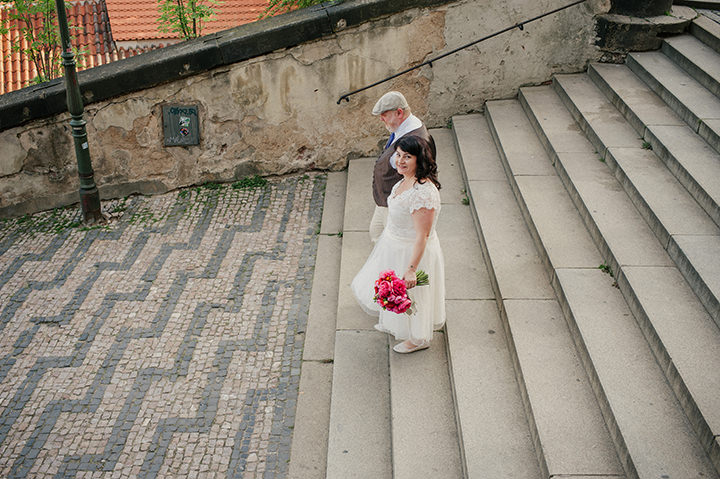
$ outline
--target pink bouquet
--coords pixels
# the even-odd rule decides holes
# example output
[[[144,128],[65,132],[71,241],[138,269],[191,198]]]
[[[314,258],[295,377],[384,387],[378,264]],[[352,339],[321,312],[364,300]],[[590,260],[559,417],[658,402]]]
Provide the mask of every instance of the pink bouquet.
[[[414,312],[412,306],[414,305],[408,295],[405,281],[397,276],[393,270],[387,270],[380,273],[379,277],[375,282],[375,295],[373,299],[384,309],[399,314],[403,313],[410,314]],[[428,275],[422,271],[416,271],[417,285],[420,286],[429,284]]]

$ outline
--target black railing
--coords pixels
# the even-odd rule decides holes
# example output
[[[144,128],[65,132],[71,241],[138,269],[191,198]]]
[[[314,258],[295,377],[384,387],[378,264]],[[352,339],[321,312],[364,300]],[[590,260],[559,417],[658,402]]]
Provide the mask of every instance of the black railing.
[[[542,18],[587,1],[585,0],[578,0],[574,2],[516,24],[510,26],[464,45],[417,65],[402,71],[371,84],[343,95],[338,99],[337,104],[340,104],[343,99],[349,102],[349,97],[353,95],[381,84],[400,76],[427,65],[432,67],[432,63],[450,55],[479,43],[516,28],[523,30],[525,25]]]

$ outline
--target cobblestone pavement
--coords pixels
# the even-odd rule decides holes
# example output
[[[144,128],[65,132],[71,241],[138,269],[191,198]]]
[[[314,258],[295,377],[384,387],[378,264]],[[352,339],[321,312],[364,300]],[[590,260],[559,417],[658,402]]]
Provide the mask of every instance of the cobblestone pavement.
[[[274,179],[264,185],[207,185],[152,197],[133,197],[103,205],[115,218],[104,228],[83,231],[71,222],[79,215],[75,208],[0,222],[0,478],[42,477],[113,478],[144,477],[208,477],[277,478],[286,476],[297,398],[301,359],[326,176],[315,174]]]

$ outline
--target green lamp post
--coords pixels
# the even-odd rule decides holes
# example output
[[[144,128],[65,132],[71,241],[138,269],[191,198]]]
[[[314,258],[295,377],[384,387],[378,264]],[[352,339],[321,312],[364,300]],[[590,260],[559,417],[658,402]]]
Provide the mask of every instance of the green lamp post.
[[[90,158],[86,127],[86,123],[83,117],[83,104],[77,78],[76,63],[73,55],[64,0],[56,0],[59,27],[62,45],[62,56],[64,69],[68,110],[72,118],[70,124],[74,141],[80,184],[79,196],[84,222],[94,222],[103,219],[100,203],[99,193],[94,181],[94,174]]]

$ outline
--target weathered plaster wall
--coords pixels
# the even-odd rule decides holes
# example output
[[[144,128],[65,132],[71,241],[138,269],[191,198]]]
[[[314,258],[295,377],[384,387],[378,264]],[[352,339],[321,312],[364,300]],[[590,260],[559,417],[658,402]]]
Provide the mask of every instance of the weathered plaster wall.
[[[600,55],[594,47],[594,15],[609,8],[609,2],[593,0],[488,41],[356,96],[338,106],[335,101],[343,94],[450,49],[567,3],[557,0],[464,0],[436,7],[412,9],[346,29],[337,24],[335,33],[318,40],[87,106],[85,115],[96,182],[104,198],[139,192],[154,193],[208,181],[230,181],[252,174],[279,174],[308,169],[343,169],[350,158],[375,154],[385,135],[382,125],[369,112],[376,99],[389,88],[404,91],[414,111],[431,126],[445,126],[452,115],[481,109],[486,99],[514,97],[519,86],[547,81],[554,72],[579,72]],[[68,130],[68,114],[62,114],[0,132],[0,215],[7,216],[76,202],[78,184],[73,145]],[[191,147],[162,147],[162,105],[170,103],[198,105],[202,144]]]

